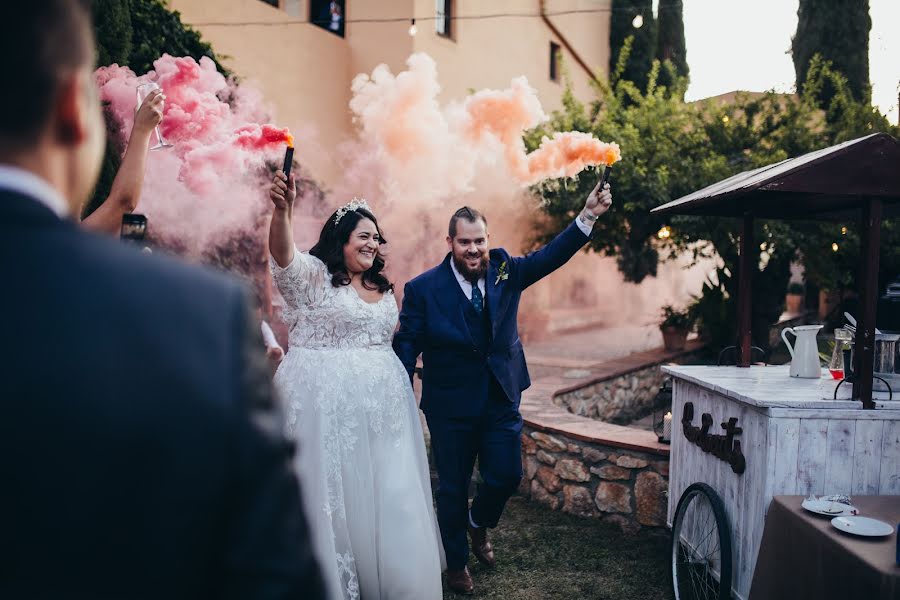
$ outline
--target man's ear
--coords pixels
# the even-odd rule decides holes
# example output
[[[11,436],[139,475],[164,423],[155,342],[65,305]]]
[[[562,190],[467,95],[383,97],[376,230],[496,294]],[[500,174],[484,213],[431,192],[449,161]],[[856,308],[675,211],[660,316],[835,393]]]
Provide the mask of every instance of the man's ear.
[[[452,238],[448,235],[446,238],[448,249],[452,252],[453,249]]]
[[[93,84],[81,72],[66,74],[58,87],[52,115],[52,124],[54,136],[59,143],[71,146],[76,146],[84,142],[88,134],[88,123],[87,100],[91,91],[85,87]]]

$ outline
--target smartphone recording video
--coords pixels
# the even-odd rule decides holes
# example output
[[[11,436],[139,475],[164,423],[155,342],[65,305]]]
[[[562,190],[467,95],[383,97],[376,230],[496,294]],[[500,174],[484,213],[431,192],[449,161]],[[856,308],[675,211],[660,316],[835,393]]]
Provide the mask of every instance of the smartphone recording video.
[[[146,234],[147,224],[147,217],[141,214],[135,214],[127,213],[123,215],[120,236],[121,239],[135,242],[139,242],[144,240]]]

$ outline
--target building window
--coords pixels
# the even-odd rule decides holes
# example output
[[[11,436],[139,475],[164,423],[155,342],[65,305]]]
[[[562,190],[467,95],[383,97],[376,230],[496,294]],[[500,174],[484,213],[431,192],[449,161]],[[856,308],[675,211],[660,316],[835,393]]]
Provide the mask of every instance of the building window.
[[[341,37],[344,37],[345,29],[345,12],[346,4],[345,0],[310,0],[310,22]]]
[[[441,36],[450,38],[452,35],[452,30],[451,26],[452,20],[452,6],[453,0],[435,0],[436,6],[436,17],[435,21],[436,25],[436,33]]]
[[[551,41],[550,44],[550,51],[549,74],[550,80],[555,81],[559,81],[559,63],[561,50],[559,45]]]

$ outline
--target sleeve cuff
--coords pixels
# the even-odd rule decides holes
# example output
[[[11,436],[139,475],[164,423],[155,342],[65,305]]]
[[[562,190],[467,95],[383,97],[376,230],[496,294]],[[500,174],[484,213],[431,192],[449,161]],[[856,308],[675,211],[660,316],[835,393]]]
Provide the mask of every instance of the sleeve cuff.
[[[592,237],[593,225],[589,225],[585,224],[579,216],[575,218],[575,223],[579,229],[583,234],[589,238]]]

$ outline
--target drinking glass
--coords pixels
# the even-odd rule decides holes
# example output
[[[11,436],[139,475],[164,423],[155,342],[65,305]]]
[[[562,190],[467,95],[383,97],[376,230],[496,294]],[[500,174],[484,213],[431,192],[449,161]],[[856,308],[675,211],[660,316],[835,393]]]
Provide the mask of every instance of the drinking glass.
[[[143,102],[152,92],[152,91],[160,89],[158,84],[154,82],[150,82],[139,85],[137,88],[137,108],[139,108]],[[159,124],[154,128],[158,143],[149,149],[154,150],[163,148],[172,147],[173,145],[165,140],[161,134],[159,127]]]
[[[839,380],[845,378],[845,367],[843,357],[843,351],[852,347],[853,341],[852,332],[842,327],[834,330],[835,345],[829,365],[829,370],[833,379]]]

